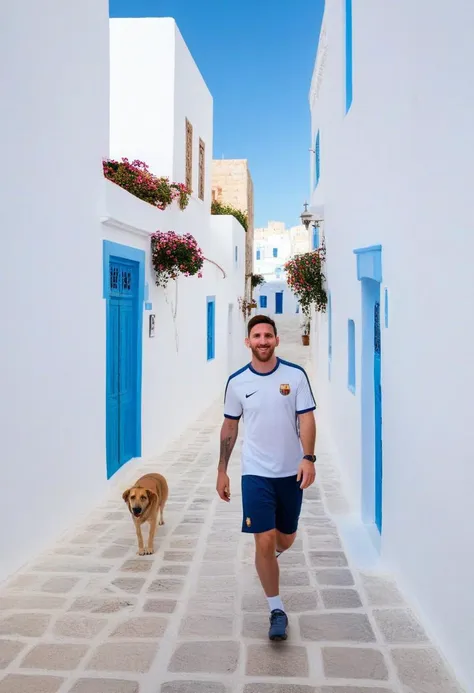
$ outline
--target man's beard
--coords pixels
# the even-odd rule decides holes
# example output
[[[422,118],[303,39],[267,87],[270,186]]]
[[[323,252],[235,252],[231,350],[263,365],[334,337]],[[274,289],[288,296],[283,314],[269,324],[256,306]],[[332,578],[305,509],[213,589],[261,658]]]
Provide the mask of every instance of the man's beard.
[[[252,353],[256,359],[262,362],[268,362],[272,357],[275,351],[275,347],[269,347],[261,351],[259,348],[251,348]]]

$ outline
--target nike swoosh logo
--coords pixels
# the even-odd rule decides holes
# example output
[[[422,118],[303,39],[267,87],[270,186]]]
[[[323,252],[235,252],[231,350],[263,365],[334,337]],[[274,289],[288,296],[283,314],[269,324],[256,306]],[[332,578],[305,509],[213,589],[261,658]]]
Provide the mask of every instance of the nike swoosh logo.
[[[244,395],[246,396],[246,398],[250,397],[258,391],[255,391],[249,394]]]

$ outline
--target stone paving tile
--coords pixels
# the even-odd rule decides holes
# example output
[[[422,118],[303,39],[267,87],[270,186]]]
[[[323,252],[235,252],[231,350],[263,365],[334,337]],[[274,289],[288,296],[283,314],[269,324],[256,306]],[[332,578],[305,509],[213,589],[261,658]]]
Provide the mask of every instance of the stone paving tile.
[[[226,674],[234,672],[238,666],[240,647],[238,642],[220,640],[222,641],[215,641],[193,642],[183,643],[178,646],[171,659],[168,669],[171,672],[207,673]]]
[[[301,678],[308,677],[309,671],[308,651],[305,647],[285,644],[284,648],[276,648],[271,644],[253,645],[248,646],[247,651],[246,674],[250,676],[296,677]]]
[[[324,647],[322,651],[324,671],[328,678],[349,679],[363,679],[388,680],[388,669],[382,652],[376,649],[337,647]]]
[[[52,676],[33,675],[29,676],[13,674],[9,674],[0,681],[0,693],[57,693],[64,680],[63,678]]]
[[[337,527],[337,514],[347,510],[342,486],[321,426],[318,435],[318,483],[305,492],[299,533],[293,548],[279,557],[283,601],[289,616],[289,638],[284,644],[268,642],[268,607],[255,572],[253,537],[241,533],[241,497],[238,459],[243,444],[238,439],[230,466],[232,503],[221,504],[214,490],[222,412],[219,400],[158,456],[132,465],[123,486],[148,470],[165,473],[171,490],[164,525],[157,531],[154,556],[138,557],[135,530],[117,487],[80,526],[70,529],[57,544],[33,559],[31,565],[0,587],[0,693],[461,693],[447,668],[389,575],[359,571],[346,554]],[[282,356],[305,365],[309,352],[300,343],[300,328],[282,323]]]
[[[26,648],[26,644],[22,642],[11,640],[6,640],[0,639],[0,669],[4,669]]]
[[[139,693],[139,682],[127,681],[115,679],[93,678],[82,678],[77,681],[70,690],[69,693]]]
[[[52,670],[68,670],[75,669],[88,651],[88,647],[84,645],[66,644],[48,644],[42,643],[33,648],[26,656],[21,663],[21,668],[26,668]]]

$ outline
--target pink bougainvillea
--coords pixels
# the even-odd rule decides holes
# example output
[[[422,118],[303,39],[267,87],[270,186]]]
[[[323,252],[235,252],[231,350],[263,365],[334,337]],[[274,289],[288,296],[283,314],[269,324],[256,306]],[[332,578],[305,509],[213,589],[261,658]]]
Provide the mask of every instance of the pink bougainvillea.
[[[174,231],[162,232],[158,231],[151,235],[151,245],[152,261],[156,276],[156,285],[165,287],[170,279],[175,279],[181,274],[187,277],[196,275],[201,278],[204,259],[203,253],[196,240],[191,234],[178,235]]]
[[[137,159],[131,162],[126,158],[122,158],[121,162],[110,159],[103,159],[103,171],[106,178],[115,183],[137,197],[163,210],[176,199],[181,210],[185,209],[188,205],[190,193],[184,184],[172,182],[166,177],[158,177],[151,173],[147,164]]]
[[[298,299],[304,314],[310,316],[311,305],[314,303],[317,311],[325,312],[327,301],[327,294],[324,286],[325,278],[322,269],[322,264],[325,257],[325,250],[323,246],[321,249],[295,256],[286,263],[284,267],[288,284]]]

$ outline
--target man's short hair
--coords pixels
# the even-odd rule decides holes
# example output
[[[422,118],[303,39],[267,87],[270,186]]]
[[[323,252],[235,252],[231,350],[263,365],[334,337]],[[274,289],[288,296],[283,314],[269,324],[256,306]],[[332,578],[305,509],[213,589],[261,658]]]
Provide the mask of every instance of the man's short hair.
[[[248,325],[248,336],[250,336],[251,331],[256,325],[261,324],[267,324],[273,327],[275,336],[277,336],[277,330],[275,322],[269,317],[265,315],[257,315],[249,320]]]

